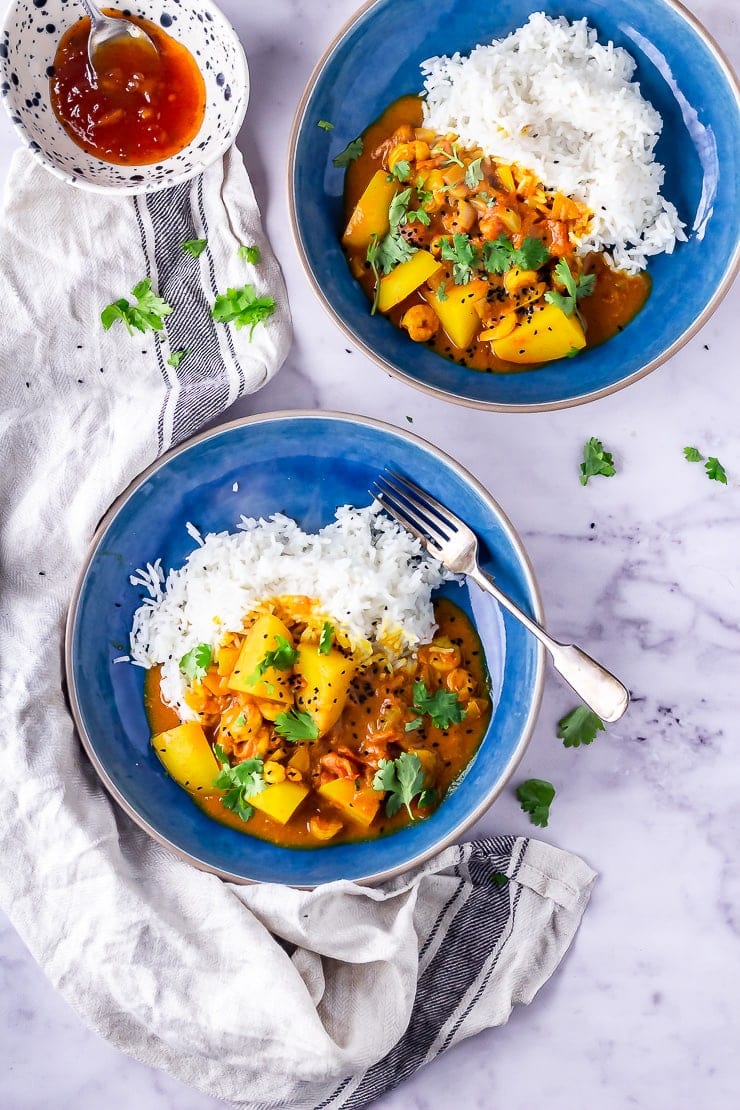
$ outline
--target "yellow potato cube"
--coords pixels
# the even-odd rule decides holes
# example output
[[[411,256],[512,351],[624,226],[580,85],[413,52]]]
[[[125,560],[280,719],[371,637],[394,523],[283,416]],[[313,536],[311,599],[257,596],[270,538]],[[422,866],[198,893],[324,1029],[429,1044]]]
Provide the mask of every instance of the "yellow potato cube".
[[[169,775],[182,787],[192,793],[217,793],[212,785],[221,770],[199,722],[191,722],[184,723],[153,736],[151,742],[154,749]]]
[[[291,671],[268,666],[260,676],[257,671],[267,652],[273,651],[278,645],[278,636],[284,639],[293,647],[293,640],[287,626],[277,617],[272,614],[264,614],[257,619],[245,637],[237,660],[228,682],[228,689],[250,694],[257,698],[288,705],[292,704],[292,694],[289,683]]]
[[[466,285],[454,285],[447,281],[445,289],[445,299],[440,299],[436,291],[425,290],[424,295],[439,318],[443,328],[454,346],[463,349],[468,347],[481,327],[481,319],[475,307],[478,296],[477,282]]]
[[[584,332],[576,315],[568,316],[555,305],[545,303],[534,307],[530,317],[506,336],[493,342],[493,350],[497,357],[509,362],[524,364],[545,362],[565,357],[574,350],[581,350],[586,344]]]
[[[378,310],[385,313],[402,301],[440,269],[441,263],[426,250],[418,250],[406,261],[401,263],[380,280],[378,303]]]
[[[319,729],[319,735],[323,735],[338,721],[344,708],[350,683],[355,673],[355,664],[333,646],[327,654],[320,653],[316,644],[305,643],[300,645],[293,673],[303,679],[303,686],[296,691],[295,699],[298,709],[309,713]]]
[[[249,802],[254,808],[281,824],[286,824],[298,807],[309,793],[309,787],[301,784],[289,781],[284,781],[266,786],[261,792],[250,797]]]
[[[368,246],[373,236],[384,237],[389,230],[389,208],[398,188],[395,179],[388,180],[388,174],[380,169],[374,174],[354,209],[342,238],[343,244],[348,247],[362,249]]]
[[[382,798],[382,794],[370,788],[356,788],[354,780],[350,779],[336,779],[321,785],[318,789],[319,795],[327,800],[341,810],[349,818],[368,828],[376,816]]]

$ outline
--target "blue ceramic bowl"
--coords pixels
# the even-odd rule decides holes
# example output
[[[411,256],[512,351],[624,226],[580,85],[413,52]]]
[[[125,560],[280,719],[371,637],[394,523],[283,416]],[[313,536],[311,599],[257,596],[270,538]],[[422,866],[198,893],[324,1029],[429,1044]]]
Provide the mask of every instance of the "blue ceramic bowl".
[[[528,559],[510,523],[487,492],[454,461],[420,439],[375,421],[338,414],[293,412],[251,418],[208,432],[169,453],[142,474],[110,509],[96,534],[71,606],[67,628],[66,663],[71,705],[82,741],[104,784],[128,814],[156,839],[196,865],[230,879],[268,881],[308,887],[340,878],[372,880],[398,873],[450,843],[488,807],[504,785],[526,748],[541,696],[543,656],[535,640],[475,586],[448,585],[443,588],[473,617],[481,636],[492,681],[494,717],[467,774],[429,819],[379,840],[313,849],[286,849],[245,835],[209,819],[164,771],[149,742],[150,735],[143,707],[143,669],[113,660],[126,651],[131,621],[142,592],[129,584],[129,574],[161,555],[165,568],[181,565],[194,544],[184,528],[188,520],[204,531],[234,530],[241,515],[266,516],[281,510],[311,531],[332,521],[337,505],[369,503],[368,486],[386,464],[408,475],[461,514],[481,537],[484,564],[501,585],[527,612],[541,619],[540,603]]]
[[[674,0],[501,0],[493,5],[475,0],[378,0],[364,6],[328,49],[312,75],[297,112],[290,144],[289,195],[294,234],[309,278],[335,321],[378,365],[420,389],[470,406],[510,411],[539,411],[587,402],[632,383],[673,355],[706,321],[731,284],[739,263],[740,94],[729,64],[695,18]],[[649,262],[654,288],[646,306],[623,332],[602,346],[540,369],[505,375],[484,374],[456,366],[410,340],[383,317],[370,317],[366,298],[350,273],[338,241],[344,224],[342,198],[344,171],[333,166],[331,159],[368,126],[398,96],[421,91],[420,62],[433,55],[470,51],[475,45],[509,34],[539,10],[574,20],[586,16],[601,38],[626,48],[637,61],[636,79],[665,122],[655,155],[665,168],[664,192],[686,224],[690,241]],[[321,118],[332,122],[335,129],[327,133],[316,125]]]

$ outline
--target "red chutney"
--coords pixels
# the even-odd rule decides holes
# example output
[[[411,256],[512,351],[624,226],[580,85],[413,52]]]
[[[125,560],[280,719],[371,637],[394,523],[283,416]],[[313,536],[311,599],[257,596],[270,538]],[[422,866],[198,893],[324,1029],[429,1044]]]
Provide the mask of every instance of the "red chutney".
[[[156,55],[147,45],[126,36],[101,47],[96,53],[96,75],[88,64],[87,48],[90,26],[89,18],[82,18],[65,32],[56,51],[50,85],[52,109],[70,138],[86,152],[108,162],[125,165],[158,163],[183,149],[199,132],[205,113],[205,83],[191,52],[153,23],[140,17],[128,17],[145,31],[157,47]],[[115,9],[105,9],[106,15],[121,16]]]

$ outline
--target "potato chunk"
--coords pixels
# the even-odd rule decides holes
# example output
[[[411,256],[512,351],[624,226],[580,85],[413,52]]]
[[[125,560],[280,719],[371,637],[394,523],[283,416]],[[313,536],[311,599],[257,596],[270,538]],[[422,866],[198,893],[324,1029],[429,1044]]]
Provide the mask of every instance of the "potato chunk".
[[[216,793],[213,784],[220,771],[220,767],[206,738],[204,731],[199,723],[190,721],[153,736],[151,741],[153,748],[170,776],[182,787],[192,793]]]
[[[319,653],[318,644],[300,644],[297,660],[293,672],[304,680],[304,686],[296,691],[296,702],[298,709],[308,712],[314,720],[319,730],[319,735],[323,735],[339,720],[345,704],[349,686],[355,672],[355,664],[334,647],[326,654]]]
[[[353,248],[367,248],[374,234],[380,239],[386,235],[389,229],[389,208],[398,188],[395,179],[388,180],[388,174],[380,169],[374,174],[355,207],[342,237],[343,245]]]
[[[376,815],[382,799],[382,794],[370,788],[356,788],[354,780],[342,778],[325,783],[318,788],[319,795],[329,801],[343,812],[345,816],[367,827],[371,824]]]
[[[569,317],[556,305],[546,303],[534,307],[528,319],[523,323],[519,324],[506,336],[493,342],[493,350],[497,357],[509,362],[522,364],[546,362],[562,358],[585,347],[586,341],[582,327],[575,314]]]
[[[471,282],[464,285],[454,285],[446,282],[445,289],[446,295],[445,299],[440,299],[435,291],[424,291],[424,295],[439,318],[443,328],[454,346],[463,349],[468,347],[481,327],[481,319],[475,308],[476,300],[480,298],[482,282]]]
[[[258,677],[258,669],[267,652],[273,651],[278,645],[278,636],[293,646],[292,636],[286,625],[277,617],[272,614],[265,614],[257,618],[245,637],[237,660],[228,682],[229,689],[253,695],[257,698],[288,705],[293,704],[289,681],[292,671],[269,667]]]
[[[249,804],[269,817],[281,824],[286,824],[298,807],[309,793],[309,787],[301,784],[289,781],[283,781],[278,783],[267,785],[263,790],[249,797]]]
[[[418,250],[407,261],[402,262],[380,280],[378,303],[378,310],[385,313],[402,301],[440,269],[441,263],[428,251]]]

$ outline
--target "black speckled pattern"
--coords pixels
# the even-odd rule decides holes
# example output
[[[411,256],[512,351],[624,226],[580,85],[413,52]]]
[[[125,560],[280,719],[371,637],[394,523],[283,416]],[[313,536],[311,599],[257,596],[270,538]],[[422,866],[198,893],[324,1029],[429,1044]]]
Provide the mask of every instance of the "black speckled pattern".
[[[90,156],[72,142],[54,116],[49,100],[49,79],[58,42],[64,31],[81,16],[81,9],[67,0],[12,0],[0,36],[0,95],[23,141],[56,176],[76,185],[102,191],[138,193],[169,187],[200,172],[232,144],[241,125],[249,93],[249,80],[244,54],[233,28],[210,0],[157,0],[120,9],[146,18],[163,26],[175,38],[185,43],[198,63],[206,85],[206,115],[201,129],[189,147],[161,163],[144,166],[118,166]]]

